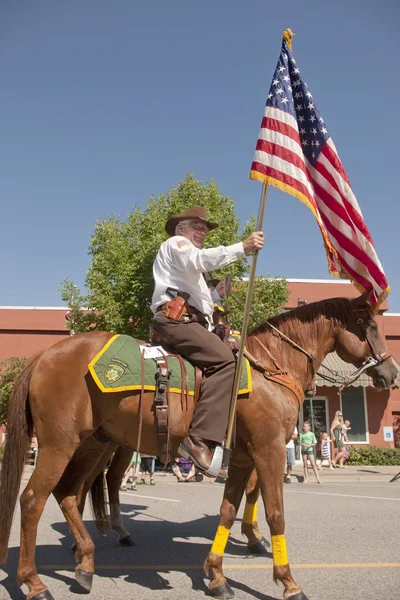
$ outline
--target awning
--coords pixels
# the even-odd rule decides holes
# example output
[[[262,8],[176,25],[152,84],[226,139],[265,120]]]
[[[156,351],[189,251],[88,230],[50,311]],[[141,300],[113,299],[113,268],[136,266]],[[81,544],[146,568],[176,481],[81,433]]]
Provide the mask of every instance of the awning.
[[[343,377],[352,375],[357,368],[352,365],[343,361],[335,351],[326,356],[323,362],[329,368],[337,372]],[[319,387],[325,386],[330,387],[339,387],[340,384],[325,380],[319,375],[321,374],[332,378],[332,374],[323,366],[321,366],[316,375],[316,385]],[[365,372],[357,379],[351,385],[355,387],[373,387],[373,382],[371,377],[369,377]],[[394,358],[393,360],[399,371],[398,380],[400,380],[400,366]]]

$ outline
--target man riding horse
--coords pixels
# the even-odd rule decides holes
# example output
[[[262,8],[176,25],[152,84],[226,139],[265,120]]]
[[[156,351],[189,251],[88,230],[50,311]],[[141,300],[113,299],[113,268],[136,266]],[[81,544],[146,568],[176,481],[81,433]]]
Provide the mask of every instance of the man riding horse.
[[[164,227],[171,237],[161,245],[153,266],[155,285],[151,308],[154,314],[153,330],[165,343],[202,370],[203,374],[200,397],[191,422],[189,433],[179,447],[179,455],[190,458],[199,469],[206,471],[210,467],[216,447],[222,444],[226,430],[235,369],[235,359],[230,349],[216,336],[211,333],[214,303],[223,293],[222,281],[211,294],[204,276],[207,272],[227,265],[262,247],[264,242],[263,232],[255,232],[242,242],[227,246],[201,249],[207,234],[211,230],[217,228],[218,224],[208,221],[204,207],[194,206],[182,213],[171,216]]]

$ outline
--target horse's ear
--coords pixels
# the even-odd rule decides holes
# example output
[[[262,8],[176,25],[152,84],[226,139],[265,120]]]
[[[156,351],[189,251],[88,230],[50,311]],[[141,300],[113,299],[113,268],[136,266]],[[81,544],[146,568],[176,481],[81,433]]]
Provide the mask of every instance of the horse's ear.
[[[373,292],[372,288],[371,290],[366,291],[365,293],[361,295],[357,298],[353,300],[352,301],[353,306],[357,307],[366,306],[364,305],[370,304],[370,299]]]

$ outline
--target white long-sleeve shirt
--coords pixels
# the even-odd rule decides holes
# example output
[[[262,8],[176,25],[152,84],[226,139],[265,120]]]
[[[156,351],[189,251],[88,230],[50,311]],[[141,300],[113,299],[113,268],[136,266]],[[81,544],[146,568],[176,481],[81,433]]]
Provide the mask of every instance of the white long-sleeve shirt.
[[[165,293],[168,287],[190,294],[189,304],[210,318],[212,317],[214,300],[220,299],[218,293],[214,291],[212,295],[202,274],[225,266],[245,256],[242,242],[227,246],[205,249],[200,249],[193,245],[191,241],[182,236],[173,236],[162,244],[156,257],[153,267],[153,272],[155,283],[155,287],[152,300],[151,309],[154,314],[158,306],[170,301],[171,297]]]

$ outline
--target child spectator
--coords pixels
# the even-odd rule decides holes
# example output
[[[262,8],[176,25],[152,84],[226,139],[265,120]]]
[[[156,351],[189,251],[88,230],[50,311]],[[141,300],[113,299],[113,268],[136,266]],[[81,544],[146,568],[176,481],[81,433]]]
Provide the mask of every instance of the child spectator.
[[[342,428],[343,435],[343,439],[345,443],[349,443],[347,432],[351,430],[351,424],[349,420],[345,420],[343,425]]]
[[[331,440],[328,436],[327,432],[322,432],[320,438],[321,457],[319,466],[317,468],[321,471],[323,461],[328,461],[329,468],[333,470],[334,468],[331,461],[330,444]]]
[[[304,483],[308,483],[308,460],[310,461],[313,471],[316,477],[317,482],[320,484],[321,482],[319,478],[318,473],[315,462],[314,453],[314,447],[316,446],[317,442],[316,438],[314,434],[311,430],[309,422],[305,421],[303,424],[303,430],[299,437],[299,444],[301,448],[301,452],[303,461],[304,475]]]

